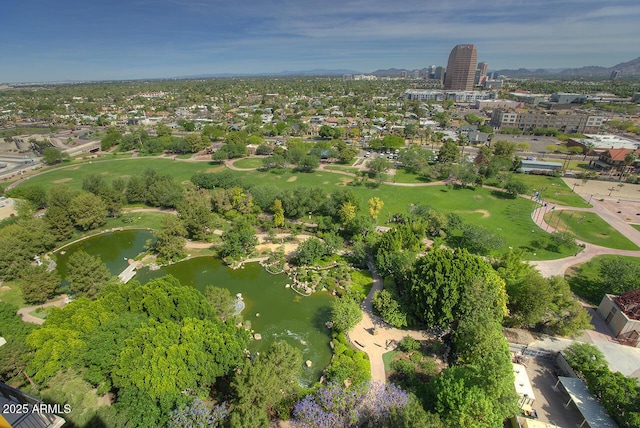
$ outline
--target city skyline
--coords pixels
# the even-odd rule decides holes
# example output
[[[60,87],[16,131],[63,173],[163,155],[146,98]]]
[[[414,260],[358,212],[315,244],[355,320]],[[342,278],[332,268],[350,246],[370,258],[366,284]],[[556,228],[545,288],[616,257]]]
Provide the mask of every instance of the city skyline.
[[[635,25],[640,17],[640,5],[634,0],[616,0],[606,3],[589,0],[543,0],[535,2],[500,0],[487,4],[463,0],[430,4],[416,0],[391,5],[381,0],[340,2],[329,0],[321,5],[307,1],[246,1],[239,3],[199,0],[140,0],[87,3],[76,0],[53,4],[44,0],[25,0],[4,5],[0,20],[0,82],[145,79],[211,74],[249,74],[278,73],[285,70],[344,69],[365,72],[388,68],[422,69],[432,65],[446,65],[448,54],[455,45],[462,43],[475,44],[479,53],[478,60],[488,62],[492,70],[508,68],[566,68],[593,65],[611,66],[634,58],[637,54],[629,50],[640,41]]]

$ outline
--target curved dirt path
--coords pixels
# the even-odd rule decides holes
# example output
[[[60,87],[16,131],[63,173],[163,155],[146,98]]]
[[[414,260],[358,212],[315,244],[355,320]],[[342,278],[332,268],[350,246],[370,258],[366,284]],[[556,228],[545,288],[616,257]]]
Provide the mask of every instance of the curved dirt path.
[[[34,323],[40,325],[44,323],[45,319],[37,317],[29,314],[38,308],[43,308],[47,307],[54,306],[61,308],[65,306],[67,297],[66,295],[61,295],[55,300],[39,305],[32,306],[20,308],[16,313],[21,316],[24,322]]]
[[[371,262],[369,262],[368,266],[373,278],[373,285],[368,295],[361,305],[363,313],[363,318],[348,334],[349,339],[355,347],[367,353],[369,357],[371,369],[371,383],[386,383],[386,375],[382,358],[383,354],[391,350],[388,346],[391,341],[399,341],[406,336],[410,336],[418,340],[425,340],[434,338],[425,331],[409,330],[403,330],[391,327],[374,314],[372,308],[372,299],[375,292],[383,289],[383,280],[376,272]],[[375,336],[372,330],[375,326]]]

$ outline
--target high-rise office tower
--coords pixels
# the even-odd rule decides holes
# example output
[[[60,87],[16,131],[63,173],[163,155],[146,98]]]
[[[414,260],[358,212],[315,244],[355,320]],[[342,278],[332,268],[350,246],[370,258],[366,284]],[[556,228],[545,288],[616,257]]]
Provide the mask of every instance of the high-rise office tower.
[[[488,63],[486,62],[480,62],[477,67],[481,72],[480,76],[486,76],[488,71]]]
[[[462,44],[454,47],[450,54],[445,74],[444,85],[444,90],[456,90],[463,91],[472,90],[474,85],[474,80],[477,61],[477,52],[474,45],[466,44]]]

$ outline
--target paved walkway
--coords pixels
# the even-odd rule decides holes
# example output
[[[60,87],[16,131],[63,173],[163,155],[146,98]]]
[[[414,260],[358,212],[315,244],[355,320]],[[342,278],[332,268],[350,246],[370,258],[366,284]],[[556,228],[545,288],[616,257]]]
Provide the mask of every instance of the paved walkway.
[[[367,297],[362,304],[363,318],[348,334],[350,340],[357,348],[366,352],[369,357],[371,368],[371,383],[386,383],[386,377],[382,355],[393,349],[387,348],[387,344],[393,341],[400,341],[406,336],[410,336],[418,340],[425,340],[434,338],[424,331],[408,330],[402,330],[391,327],[374,314],[372,308],[372,301],[374,293],[383,288],[383,280],[376,272],[371,262],[367,263],[373,277],[373,285]],[[375,335],[372,333],[375,326]]]
[[[20,308],[16,313],[22,317],[23,321],[41,325],[46,320],[29,314],[32,312],[38,308],[43,308],[52,306],[56,306],[61,308],[65,306],[67,297],[66,295],[61,295],[55,300],[39,305],[32,306]]]
[[[579,252],[574,256],[561,259],[540,261],[534,261],[530,264],[536,266],[545,277],[562,276],[570,267],[584,263],[599,255],[618,255],[640,257],[640,251],[613,249],[592,244],[577,240],[578,243],[586,246],[584,251]],[[598,200],[590,198],[588,195],[580,195],[587,200],[587,196],[591,200],[592,208],[580,208],[567,206],[555,205],[554,212],[559,212],[565,210],[573,211],[592,212],[596,214],[635,244],[640,246],[640,232],[610,211]],[[545,214],[549,212],[554,205],[549,203],[547,207],[541,206],[534,210],[531,215],[533,221],[543,230],[551,232],[555,232],[557,228],[545,222]]]

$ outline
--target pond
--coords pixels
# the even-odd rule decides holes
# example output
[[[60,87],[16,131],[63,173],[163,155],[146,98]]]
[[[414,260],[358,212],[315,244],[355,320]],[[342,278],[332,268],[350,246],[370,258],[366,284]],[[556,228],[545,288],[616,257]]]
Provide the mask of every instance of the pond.
[[[327,293],[317,293],[308,297],[302,297],[286,286],[290,281],[286,274],[272,275],[268,273],[257,263],[248,263],[244,268],[233,270],[227,267],[218,259],[211,257],[197,257],[153,271],[146,268],[139,270],[134,278],[143,284],[151,279],[169,274],[174,276],[184,285],[193,286],[202,292],[209,285],[226,288],[234,295],[241,292],[246,306],[241,315],[250,322],[252,329],[262,336],[261,340],[252,341],[251,350],[260,352],[266,350],[271,343],[278,340],[283,340],[301,350],[303,354],[303,361],[309,360],[313,363],[311,369],[303,365],[300,381],[307,386],[319,380],[322,371],[329,363],[331,356],[331,350],[329,346],[330,330],[324,325],[329,319],[332,296]],[[70,255],[81,249],[92,255],[101,257],[115,276],[127,267],[128,263],[124,258],[133,258],[144,249],[146,241],[152,238],[151,232],[128,230],[98,235],[76,243],[65,248],[65,253],[57,256],[58,270],[63,278],[66,272],[65,265]]]

